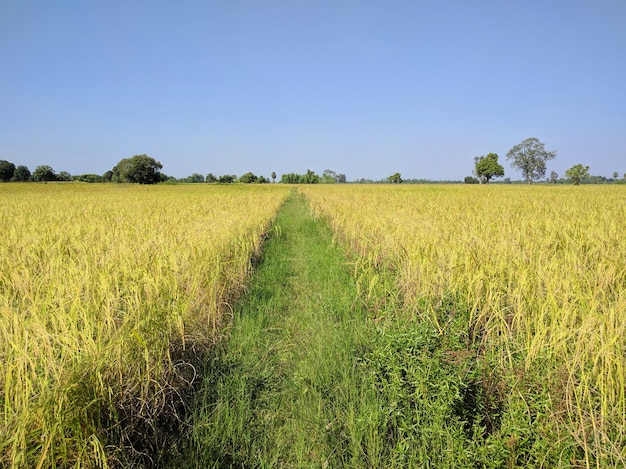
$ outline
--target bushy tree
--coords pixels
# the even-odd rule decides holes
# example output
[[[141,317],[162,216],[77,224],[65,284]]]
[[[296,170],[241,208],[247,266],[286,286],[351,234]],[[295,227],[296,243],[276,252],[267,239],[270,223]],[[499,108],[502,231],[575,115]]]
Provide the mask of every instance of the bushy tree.
[[[7,182],[11,180],[14,176],[16,168],[14,164],[8,161],[4,160],[0,160],[0,181]]]
[[[550,176],[549,181],[554,184],[556,184],[558,179],[558,174],[556,171],[552,170],[550,174]]]
[[[480,182],[478,179],[472,176],[466,176],[464,180],[464,183],[467,184],[479,184]]]
[[[258,177],[251,172],[248,172],[239,177],[239,182],[244,183],[254,183],[258,181]]]
[[[223,175],[218,178],[218,182],[221,183],[232,183],[237,180],[237,176],[235,175]]]
[[[75,180],[78,181],[90,183],[97,183],[102,182],[102,176],[95,174],[87,173],[89,174],[82,174],[74,177]]]
[[[390,183],[395,183],[399,184],[402,183],[401,173],[397,172],[387,178]]]
[[[320,182],[320,176],[315,173],[315,172],[311,170],[307,170],[306,174],[304,175],[302,181],[300,182],[307,184],[315,184]]]
[[[285,174],[281,174],[281,183],[293,183],[291,184],[299,183],[300,175],[299,175],[295,173],[289,173]]]
[[[566,176],[572,181],[574,185],[578,185],[585,179],[589,178],[589,172],[590,166],[584,166],[581,164],[577,164],[565,171]]]
[[[212,173],[208,173],[205,178],[205,182],[208,183],[213,183],[218,182],[218,178]]]
[[[485,156],[475,157],[475,173],[481,183],[488,183],[492,178],[504,176],[504,169],[498,162],[498,155],[494,153],[490,153]]]
[[[26,182],[31,180],[32,176],[30,171],[27,167],[23,165],[19,165],[15,170],[14,174],[11,180],[13,181],[22,182]]]
[[[284,183],[307,184],[315,184],[320,182],[320,176],[311,170],[307,170],[307,174],[299,174],[293,173],[283,174],[281,177],[281,182]]]
[[[272,172],[271,175],[272,181],[274,184],[277,176],[275,172]]]
[[[206,178],[202,175],[198,173],[193,173],[192,175],[187,177],[185,181],[185,182],[190,183],[204,183]]]
[[[35,168],[33,175],[33,179],[36,181],[42,181],[45,183],[49,181],[53,181],[56,179],[56,175],[54,171],[50,166],[46,165],[41,165]]]
[[[161,163],[144,154],[145,155],[136,155],[130,158],[122,159],[113,169],[113,179],[117,182],[121,182],[145,184],[155,184],[160,182],[161,176],[160,171],[163,167]]]
[[[327,169],[323,171],[321,182],[324,183],[329,184],[333,184],[337,182],[337,174],[333,171],[329,169]]]
[[[72,181],[72,177],[70,173],[66,171],[62,171],[57,174],[57,180],[60,181]]]
[[[544,149],[544,144],[536,138],[529,138],[514,147],[507,153],[507,159],[512,161],[511,166],[520,170],[525,180],[530,184],[534,181],[544,177],[546,170],[546,161],[556,157],[556,151],[549,152]]]

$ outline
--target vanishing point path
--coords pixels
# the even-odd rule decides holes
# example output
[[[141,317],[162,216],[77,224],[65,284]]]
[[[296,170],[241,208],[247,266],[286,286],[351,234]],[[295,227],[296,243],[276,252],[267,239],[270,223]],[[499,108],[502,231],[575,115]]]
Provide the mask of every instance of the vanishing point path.
[[[373,467],[377,465],[377,419],[379,408],[374,389],[362,382],[362,374],[357,360],[358,352],[367,333],[367,321],[358,304],[355,283],[343,253],[332,241],[332,234],[327,226],[311,216],[304,196],[294,192],[281,209],[248,292],[237,307],[229,337],[210,365],[207,374],[203,406],[195,416],[192,446],[186,467]]]

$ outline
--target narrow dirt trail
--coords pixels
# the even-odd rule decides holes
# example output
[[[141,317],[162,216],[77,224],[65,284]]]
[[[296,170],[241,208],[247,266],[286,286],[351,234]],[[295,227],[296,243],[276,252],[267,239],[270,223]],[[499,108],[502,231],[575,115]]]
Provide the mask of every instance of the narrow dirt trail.
[[[204,406],[195,417],[193,450],[188,463],[189,467],[334,467],[346,465],[376,466],[376,462],[361,449],[370,438],[367,433],[378,427],[376,422],[379,406],[372,386],[363,386],[356,357],[365,333],[364,313],[356,305],[357,292],[343,253],[332,242],[332,235],[326,226],[310,216],[304,196],[294,193],[280,212],[274,233],[265,246],[263,256],[247,294],[234,313],[233,326],[227,342],[211,364],[205,387]]]

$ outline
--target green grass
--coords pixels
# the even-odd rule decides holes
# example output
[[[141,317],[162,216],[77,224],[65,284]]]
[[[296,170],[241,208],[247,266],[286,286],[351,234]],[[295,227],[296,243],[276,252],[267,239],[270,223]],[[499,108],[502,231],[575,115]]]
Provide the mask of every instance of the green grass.
[[[247,293],[234,311],[228,337],[207,364],[202,392],[193,414],[183,450],[184,458],[175,462],[176,468],[237,467],[359,467],[368,468],[409,467],[562,467],[572,455],[564,448],[552,447],[525,409],[507,409],[506,381],[495,375],[487,357],[474,345],[468,327],[468,316],[453,297],[442,299],[429,315],[410,314],[398,308],[390,282],[383,272],[377,273],[375,283],[356,267],[334,242],[329,226],[310,215],[305,197],[295,192],[282,208]],[[418,319],[426,316],[439,318],[434,323]]]
[[[367,438],[368,422],[355,422],[355,418],[377,413],[376,390],[364,385],[363,378],[356,368],[355,351],[364,331],[365,312],[359,309],[350,267],[339,249],[330,242],[331,234],[327,228],[309,216],[302,196],[295,195],[286,203],[277,220],[273,236],[267,243],[257,271],[247,294],[234,313],[233,326],[227,341],[208,366],[203,406],[195,417],[194,446],[191,459],[200,467],[239,465],[266,467],[276,466],[318,467],[350,461],[367,461],[360,442]]]

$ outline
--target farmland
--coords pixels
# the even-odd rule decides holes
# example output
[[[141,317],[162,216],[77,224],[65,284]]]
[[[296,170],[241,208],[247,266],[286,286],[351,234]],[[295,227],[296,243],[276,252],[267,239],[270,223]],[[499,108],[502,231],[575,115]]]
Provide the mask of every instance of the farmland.
[[[176,397],[190,392],[195,363],[217,338],[223,314],[244,285],[250,273],[250,261],[258,253],[263,237],[289,191],[278,187],[163,187],[41,184],[8,184],[0,186],[0,218],[1,222],[0,271],[0,467],[102,466],[116,462],[122,448],[151,453],[166,445],[154,431],[157,419],[170,425],[177,421],[182,401]]]
[[[625,373],[626,367],[626,191],[619,187],[593,187],[577,188],[498,186],[471,188],[459,186],[415,189],[411,187],[305,188],[316,214],[329,220],[339,241],[358,257],[362,285],[381,315],[386,313],[380,298],[395,297],[402,311],[430,323],[444,337],[463,315],[466,351],[482,371],[477,383],[486,408],[495,406],[497,421],[488,425],[491,434],[500,432],[511,450],[522,451],[524,440],[539,444],[561,464],[604,467],[624,465],[626,425]],[[382,286],[383,272],[392,278]],[[449,351],[458,357],[461,350]]]
[[[621,467],[625,464],[626,430],[626,190],[621,186],[558,187],[503,185],[484,186],[300,185],[295,192],[285,185],[241,186],[154,186],[63,184],[0,184],[0,220],[4,231],[0,252],[0,467],[101,467],[123,465],[128,461],[155,461],[167,451],[183,455],[175,467],[222,467],[232,464],[271,467],[467,467]],[[190,431],[179,431],[183,419]],[[162,427],[179,429],[170,435]]]

